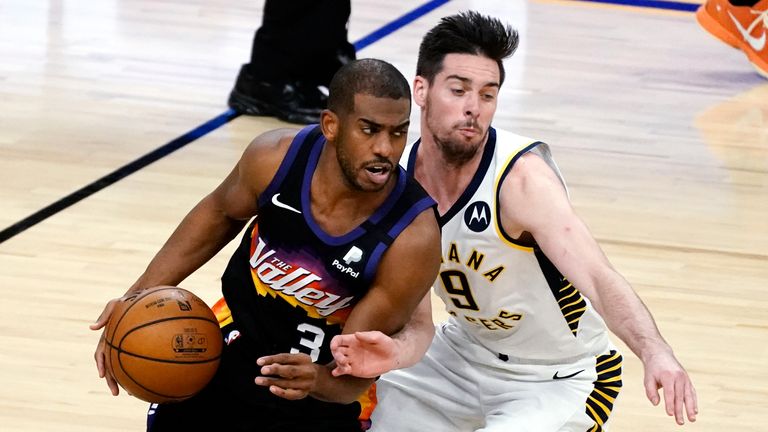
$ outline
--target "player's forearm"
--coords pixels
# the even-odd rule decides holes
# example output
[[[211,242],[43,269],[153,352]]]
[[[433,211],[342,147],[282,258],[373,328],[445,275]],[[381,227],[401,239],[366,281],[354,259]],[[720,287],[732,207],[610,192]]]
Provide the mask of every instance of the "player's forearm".
[[[222,212],[215,206],[210,197],[206,197],[185,217],[150,263],[145,271],[128,291],[136,291],[159,285],[177,285],[188,276],[209,260],[237,234],[246,222],[232,219]]]
[[[356,401],[373,383],[374,379],[347,376],[333,377],[331,374],[332,367],[318,365],[318,374],[315,387],[310,393],[313,398],[327,402],[346,404]]]
[[[609,329],[617,336],[643,361],[660,350],[672,350],[661,335],[649,310],[625,280],[616,274],[607,287],[601,291],[600,302],[601,306],[598,310],[603,317]]]
[[[422,299],[407,323],[400,331],[391,336],[395,346],[395,351],[391,369],[397,369],[406,368],[414,365],[420,361],[428,349],[431,343],[435,332],[432,317],[431,301],[429,292],[427,292]]]
[[[397,347],[395,359],[395,363],[393,369],[398,369],[410,367],[419,362],[428,349],[434,336],[434,325],[430,317],[427,319],[414,317],[401,331],[392,336]]]
[[[671,348],[663,338],[649,312],[642,303],[638,301],[638,305],[636,309],[616,325],[609,325],[609,327],[644,363],[649,358],[660,351],[671,351]]]

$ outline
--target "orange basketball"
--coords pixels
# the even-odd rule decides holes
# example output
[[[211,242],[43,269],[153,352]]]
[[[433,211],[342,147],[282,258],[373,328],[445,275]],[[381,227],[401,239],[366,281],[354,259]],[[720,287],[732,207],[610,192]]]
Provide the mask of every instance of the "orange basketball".
[[[205,302],[190,292],[177,287],[161,286],[143,291],[118,303],[106,327],[106,364],[121,387],[134,396],[145,401],[157,403],[175,402],[189,398],[204,388],[216,373],[223,346],[223,339],[215,316]]]

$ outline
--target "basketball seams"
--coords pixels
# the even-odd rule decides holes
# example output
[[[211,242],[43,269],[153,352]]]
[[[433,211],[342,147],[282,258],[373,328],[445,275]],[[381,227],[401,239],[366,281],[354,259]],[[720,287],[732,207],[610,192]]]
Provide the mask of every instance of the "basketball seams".
[[[180,395],[168,395],[161,393],[155,391],[148,388],[131,376],[127,369],[123,367],[122,359],[118,351],[117,360],[120,365],[120,368],[125,377],[129,379],[135,383],[139,387],[145,391],[152,394],[174,401],[182,400],[191,397],[196,393]]]
[[[133,328],[124,334],[117,346],[107,340],[107,343],[111,348],[115,350],[120,354],[121,353],[135,357],[150,360],[167,363],[188,364],[205,363],[213,360],[217,360],[222,356],[219,355],[213,359],[202,361],[188,361],[188,362],[172,360],[168,360],[144,356],[124,350],[122,346],[124,340],[132,333],[143,328],[151,326],[160,323],[170,321],[192,319],[209,322],[214,325],[217,330],[219,328],[218,323],[204,317],[185,317],[173,317],[165,318],[149,322]]]
[[[191,365],[207,363],[217,361],[222,357],[220,355],[206,360],[183,361],[173,360],[169,360],[151,357],[141,355],[119,349],[120,348],[113,347],[118,354],[118,360],[120,360],[120,354],[122,354],[136,358],[158,362],[162,363],[179,364],[186,364]]]
[[[172,317],[164,318],[142,324],[138,326],[134,327],[123,335],[118,344],[116,348],[122,349],[122,344],[126,337],[132,333],[143,328],[156,324],[168,321],[180,320],[187,319],[204,321],[208,322],[212,324],[218,329],[219,325],[217,321],[212,320],[205,317],[193,316],[190,317],[186,316],[178,316],[176,317]]]
[[[160,392],[147,386],[153,386],[152,379],[145,384],[139,381],[145,372],[135,367],[143,362],[147,364],[164,364],[171,368],[175,368],[179,365],[188,365],[188,368],[181,367],[182,374],[192,373],[196,367],[210,368],[204,365],[218,364],[222,356],[221,351],[214,357],[201,360],[190,355],[186,362],[183,356],[178,359],[166,359],[153,357],[164,353],[160,351],[147,352],[153,356],[139,354],[144,352],[141,344],[132,347],[137,353],[127,351],[125,347],[131,335],[136,336],[135,331],[153,331],[152,326],[156,326],[160,329],[176,327],[196,327],[210,339],[218,339],[212,343],[224,346],[218,322],[213,316],[209,306],[201,299],[192,293],[182,288],[171,286],[149,288],[135,295],[127,305],[123,300],[122,310],[114,312],[121,313],[112,326],[106,325],[113,330],[107,334],[105,340],[111,370],[115,371],[127,384],[132,382],[133,391],[128,392],[141,399],[164,403],[184,400],[196,394],[199,390],[189,393],[190,387],[185,391],[181,388],[162,388]],[[178,300],[194,306],[190,309],[185,308],[178,311],[173,308],[164,313],[150,308],[154,302],[166,298],[170,295],[169,301]],[[140,323],[145,319],[151,319],[153,314],[167,315],[171,313],[182,314],[178,316],[171,316]],[[179,298],[166,292],[175,290],[180,294]],[[209,345],[209,354],[217,353],[215,348]],[[178,390],[184,394],[164,394],[170,391],[174,392]],[[179,325],[179,320],[194,320]],[[184,313],[197,315],[185,317]],[[137,308],[133,308],[139,303],[143,304]],[[208,317],[204,311],[211,312]],[[124,335],[122,328],[126,327]],[[121,384],[125,389],[130,388]],[[207,321],[211,326],[205,325]]]
[[[137,330],[157,324],[170,321],[190,319],[209,322],[218,330],[218,323],[205,317],[182,317],[184,316],[159,319],[133,328],[124,335],[117,346],[110,341],[106,341],[107,345],[116,353],[115,357],[120,366],[120,370],[123,375],[137,386],[146,392],[173,401],[183,400],[197,394],[194,392],[189,394],[175,395],[166,394],[158,392],[149,388],[132,376],[129,368],[124,366],[122,354],[144,360],[162,363],[189,365],[201,364],[220,361],[221,355],[219,355],[214,358],[203,360],[182,361],[176,360],[169,360],[146,356],[130,352],[123,349],[122,345],[127,336]]]
[[[106,339],[110,339],[109,342],[112,342],[114,338],[114,334],[118,332],[117,331],[123,319],[127,314],[129,310],[135,306],[139,301],[151,293],[154,293],[169,290],[178,290],[178,287],[166,287],[158,289],[151,289],[153,288],[146,289],[141,292],[137,294],[137,296],[131,304],[123,310],[121,315],[117,322],[116,322],[112,333],[111,338],[104,338]],[[110,323],[107,323],[108,328]]]

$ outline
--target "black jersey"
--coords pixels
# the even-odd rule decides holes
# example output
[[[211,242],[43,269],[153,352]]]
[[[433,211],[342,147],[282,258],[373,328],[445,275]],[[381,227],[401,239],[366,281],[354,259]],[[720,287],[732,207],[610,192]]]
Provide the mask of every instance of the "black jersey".
[[[240,245],[230,261],[223,277],[223,293],[235,324],[242,334],[253,342],[259,355],[303,352],[309,354],[316,363],[325,364],[331,361],[330,342],[341,330],[352,308],[367,292],[383,255],[397,236],[422,212],[435,204],[425,191],[398,166],[395,186],[383,204],[363,223],[343,236],[332,236],[323,231],[313,218],[310,208],[310,183],[326,140],[317,125],[305,127],[295,137],[274,177],[258,201],[258,215],[248,227]]]

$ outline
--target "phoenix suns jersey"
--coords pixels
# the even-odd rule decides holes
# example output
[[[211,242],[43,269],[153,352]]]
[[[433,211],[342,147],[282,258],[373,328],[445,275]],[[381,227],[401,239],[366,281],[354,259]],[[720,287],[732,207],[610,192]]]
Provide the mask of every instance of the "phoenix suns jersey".
[[[222,288],[226,305],[218,307],[220,321],[224,325],[233,320],[240,332],[254,343],[259,355],[302,352],[310,355],[313,361],[324,365],[331,361],[330,340],[340,332],[350,312],[368,290],[382,257],[397,236],[423,211],[435,205],[434,201],[399,166],[394,175],[396,184],[382,205],[363,223],[342,236],[333,236],[323,231],[312,216],[310,201],[310,186],[313,174],[326,140],[317,125],[304,128],[295,137],[273,179],[258,199],[258,215],[249,225],[222,278]]]
[[[454,205],[438,219],[442,229],[442,262],[439,276],[433,287],[437,295],[443,299],[450,317],[482,345],[496,353],[530,363],[563,361],[604,352],[610,345],[604,323],[585,297],[558,270],[536,244],[521,244],[504,232],[500,223],[499,188],[515,162],[523,154],[531,152],[544,159],[565,184],[546,144],[507,132],[490,128],[479,167],[467,188]],[[404,163],[412,177],[419,140],[407,151]],[[512,205],[524,206],[523,202]]]

